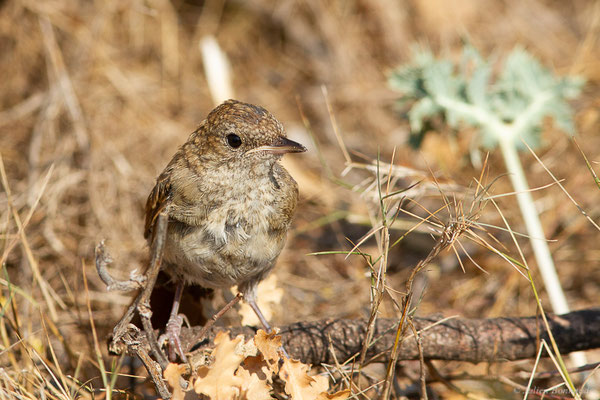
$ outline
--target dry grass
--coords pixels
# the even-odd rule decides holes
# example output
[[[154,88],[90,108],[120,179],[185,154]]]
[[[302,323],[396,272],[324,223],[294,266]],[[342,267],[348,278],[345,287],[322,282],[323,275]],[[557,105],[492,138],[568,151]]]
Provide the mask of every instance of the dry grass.
[[[142,236],[143,204],[157,174],[213,105],[205,79],[198,44],[205,35],[215,35],[232,64],[234,90],[238,99],[263,105],[283,122],[292,138],[310,146],[310,153],[285,161],[300,184],[301,202],[289,241],[275,272],[286,291],[274,324],[326,317],[367,317],[371,306],[368,267],[360,257],[329,256],[307,257],[307,253],[329,250],[348,250],[368,232],[379,205],[332,182],[346,167],[321,87],[325,85],[340,134],[356,162],[377,158],[390,162],[395,147],[395,164],[433,172],[446,183],[466,187],[481,172],[469,162],[469,140],[431,133],[419,153],[405,146],[409,127],[394,109],[395,94],[386,87],[386,72],[407,60],[411,44],[425,41],[440,53],[455,54],[466,37],[485,54],[503,54],[519,42],[560,73],[579,73],[589,81],[576,105],[579,143],[594,168],[600,155],[600,4],[592,1],[425,1],[411,0],[311,1],[130,1],[8,0],[0,3],[0,131],[0,152],[7,177],[0,192],[0,230],[2,309],[0,324],[0,398],[40,398],[43,391],[49,398],[100,397],[112,378],[101,374],[114,363],[105,353],[103,340],[129,300],[120,294],[107,293],[92,267],[94,245],[104,237],[119,267],[115,273],[125,278],[131,269],[142,268],[148,253]],[[441,254],[413,284],[426,288],[417,312],[483,317],[534,314],[537,308],[528,281],[494,253],[466,244],[466,250],[487,273],[483,273],[466,258],[464,273],[452,251]],[[597,306],[600,287],[599,233],[556,185],[535,194],[558,269],[573,309]],[[599,217],[598,190],[578,149],[561,133],[548,128],[544,133],[545,147],[536,153],[580,206],[597,222]],[[386,286],[402,291],[411,270],[435,245],[430,236],[416,230],[388,252]],[[532,156],[523,154],[533,187],[554,182]],[[515,230],[523,230],[513,197],[499,199],[500,208]],[[531,370],[532,362],[489,366],[493,374],[514,378],[519,371]],[[457,382],[463,391],[500,396],[506,386]],[[418,221],[403,214],[389,228],[392,243]],[[441,372],[485,374],[488,366],[437,365]],[[401,386],[418,377],[418,364],[406,363],[396,374]],[[435,190],[416,194],[419,203],[434,211],[441,202]],[[490,178],[502,173],[502,160],[494,153],[489,160]],[[489,207],[480,218],[488,224],[503,225],[497,213]],[[388,296],[378,311],[385,316],[399,315]],[[357,185],[369,174],[356,169],[343,179]],[[360,250],[378,255],[383,245],[371,239]],[[121,377],[115,387],[124,390],[143,379]],[[499,241],[515,252],[507,232],[494,231]],[[91,326],[95,325],[103,355],[97,358]],[[507,179],[497,181],[494,193],[510,192]],[[457,393],[438,384],[435,389],[448,396]],[[137,397],[149,393],[148,388],[136,386]],[[299,104],[310,124],[310,132],[302,121]],[[121,367],[121,373],[138,373],[139,369]],[[88,278],[89,290],[84,289],[83,273]]]

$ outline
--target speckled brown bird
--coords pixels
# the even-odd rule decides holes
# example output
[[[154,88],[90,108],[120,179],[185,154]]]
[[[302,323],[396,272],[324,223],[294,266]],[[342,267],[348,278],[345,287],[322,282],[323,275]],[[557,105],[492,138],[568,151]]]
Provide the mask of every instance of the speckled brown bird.
[[[182,321],[178,312],[183,286],[189,282],[209,288],[225,288],[237,285],[245,300],[253,309],[265,327],[270,329],[256,302],[256,287],[271,271],[284,245],[298,198],[297,184],[279,162],[283,154],[307,151],[304,146],[286,138],[283,126],[264,108],[230,99],[214,109],[179,149],[158,179],[148,198],[146,206],[145,236],[150,243],[153,239],[153,228],[160,212],[166,210],[169,218],[163,258],[163,270],[169,274],[177,284],[173,307],[167,327],[172,347],[185,359],[177,336]]]

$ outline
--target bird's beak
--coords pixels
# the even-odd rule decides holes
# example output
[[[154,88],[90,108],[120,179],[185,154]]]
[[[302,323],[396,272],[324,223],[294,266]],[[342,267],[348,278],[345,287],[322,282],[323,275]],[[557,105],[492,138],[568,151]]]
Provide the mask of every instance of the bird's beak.
[[[279,137],[272,145],[261,146],[251,150],[247,152],[250,153],[264,151],[273,154],[298,153],[303,152],[307,150],[302,144],[296,142],[286,138],[287,137]]]

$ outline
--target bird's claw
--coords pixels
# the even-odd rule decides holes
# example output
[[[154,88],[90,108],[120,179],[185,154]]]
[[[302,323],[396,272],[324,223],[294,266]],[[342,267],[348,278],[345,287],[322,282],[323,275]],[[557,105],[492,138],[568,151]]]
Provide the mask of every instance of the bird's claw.
[[[169,361],[174,362],[176,359],[178,354],[183,362],[187,362],[187,359],[183,351],[180,338],[181,329],[183,322],[188,319],[182,314],[170,317],[166,325],[165,333],[159,337],[159,343],[161,344],[167,342],[168,355]]]

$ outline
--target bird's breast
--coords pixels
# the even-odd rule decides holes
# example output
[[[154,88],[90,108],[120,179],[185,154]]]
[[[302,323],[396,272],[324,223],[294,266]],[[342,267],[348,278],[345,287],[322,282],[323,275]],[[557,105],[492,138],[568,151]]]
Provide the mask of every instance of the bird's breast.
[[[254,185],[244,185],[244,190],[219,191],[220,198],[211,199],[210,206],[203,213],[203,217],[190,223],[171,221],[169,225],[167,241],[165,248],[165,260],[172,265],[172,273],[187,281],[210,287],[229,286],[252,279],[271,269],[283,247],[290,216],[281,201],[279,191],[270,182],[260,183],[254,182]]]

